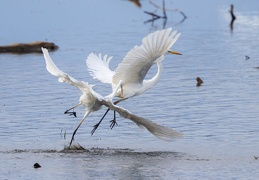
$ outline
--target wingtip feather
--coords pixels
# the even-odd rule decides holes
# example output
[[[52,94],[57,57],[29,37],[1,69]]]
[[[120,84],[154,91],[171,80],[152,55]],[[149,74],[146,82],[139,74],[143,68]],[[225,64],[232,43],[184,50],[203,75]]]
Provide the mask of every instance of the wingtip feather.
[[[103,57],[101,53],[98,54],[98,55],[94,53],[90,53],[87,58],[86,61],[87,68],[89,72],[89,73],[93,78],[105,83],[111,84],[112,82],[112,77],[114,73],[114,72],[110,70],[109,65],[110,62],[112,58],[112,56],[104,55]]]

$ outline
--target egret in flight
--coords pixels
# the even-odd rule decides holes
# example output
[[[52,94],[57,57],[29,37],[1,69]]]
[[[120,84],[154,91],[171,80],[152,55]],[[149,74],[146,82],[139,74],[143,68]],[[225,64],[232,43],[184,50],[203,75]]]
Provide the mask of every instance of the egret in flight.
[[[176,31],[172,32],[172,28],[167,29],[159,30],[152,33],[142,39],[142,45],[138,46],[137,45],[127,53],[123,60],[113,72],[109,67],[109,64],[112,58],[105,55],[102,58],[102,54],[97,55],[93,53],[90,53],[86,60],[86,63],[90,74],[93,78],[105,83],[111,84],[113,91],[115,87],[116,88],[120,80],[122,80],[121,88],[116,92],[116,96],[120,98],[119,100],[114,103],[115,104],[128,98],[139,95],[151,88],[154,87],[160,78],[163,67],[162,65],[162,61],[167,53],[181,55],[180,53],[170,50],[181,34]],[[153,64],[157,64],[158,70],[156,75],[152,79],[145,80],[145,76]],[[98,127],[109,110],[109,108],[99,122],[93,127],[92,135]],[[116,124],[115,111],[114,113],[114,118],[111,122],[111,129]]]
[[[157,137],[163,140],[169,140],[173,138],[180,137],[183,135],[179,132],[170,128],[159,125],[151,121],[133,114],[121,107],[114,105],[112,101],[113,98],[116,94],[121,85],[122,81],[119,81],[118,85],[113,90],[111,94],[104,97],[99,94],[93,90],[93,85],[91,85],[86,82],[77,80],[60,70],[54,63],[49,55],[48,50],[42,47],[42,52],[43,52],[46,64],[46,68],[49,73],[53,75],[58,77],[59,82],[64,82],[74,86],[78,88],[82,93],[79,100],[79,104],[73,107],[74,108],[82,104],[86,109],[86,111],[78,126],[73,133],[70,143],[69,148],[71,145],[75,134],[78,129],[85,119],[91,112],[98,111],[103,105],[119,113],[123,117],[131,120],[139,126],[144,127],[150,132]]]

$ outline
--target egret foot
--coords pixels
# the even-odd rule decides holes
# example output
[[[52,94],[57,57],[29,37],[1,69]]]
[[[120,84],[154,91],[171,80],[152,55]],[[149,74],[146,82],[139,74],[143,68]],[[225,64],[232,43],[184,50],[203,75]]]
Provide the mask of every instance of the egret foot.
[[[64,114],[75,115],[73,116],[77,117],[76,114],[76,112],[74,112],[74,108],[75,108],[80,105],[82,104],[80,103],[76,105],[69,109],[64,112]],[[73,110],[73,112],[70,112],[70,110]]]
[[[116,119],[114,119],[110,121],[111,123],[110,127],[112,130],[114,126],[117,125],[118,125],[116,121]]]
[[[91,130],[91,134],[92,136],[98,127],[99,127],[100,123],[100,122],[96,124],[92,127],[94,127],[92,131]]]
[[[111,122],[110,128],[113,129],[114,126],[117,125],[118,125],[116,121],[116,112],[114,110],[114,116],[113,120],[109,121]]]
[[[67,110],[63,113],[65,114],[69,114],[70,116],[73,115],[75,116],[73,117],[77,117],[76,112],[72,111],[74,112],[69,112],[69,110]]]

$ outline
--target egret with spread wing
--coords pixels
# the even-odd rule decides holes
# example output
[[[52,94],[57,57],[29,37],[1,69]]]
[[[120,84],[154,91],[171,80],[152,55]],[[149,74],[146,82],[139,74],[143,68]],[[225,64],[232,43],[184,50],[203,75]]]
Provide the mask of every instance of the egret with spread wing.
[[[83,93],[80,97],[79,102],[80,103],[69,109],[73,109],[78,106],[81,105],[85,106],[86,110],[86,111],[83,117],[78,126],[75,130],[72,136],[70,143],[70,147],[74,138],[74,136],[76,133],[78,129],[88,115],[92,112],[97,111],[101,108],[102,104],[102,103],[98,100],[102,98],[102,96],[92,90],[93,85],[91,85],[86,82],[82,81],[78,81],[62,71],[56,66],[49,55],[48,50],[42,47],[42,51],[45,59],[46,64],[46,68],[50,74],[51,74],[58,77],[58,81],[67,83],[76,87]]]
[[[79,104],[73,107],[74,108],[80,105],[85,105],[86,111],[83,117],[78,126],[73,133],[70,143],[69,148],[71,145],[75,134],[78,129],[88,115],[92,112],[97,111],[104,105],[113,110],[119,113],[122,117],[130,119],[138,125],[146,128],[146,129],[157,137],[163,140],[169,140],[173,138],[182,136],[182,134],[170,128],[165,127],[157,124],[151,121],[132,114],[128,111],[120,107],[113,104],[112,101],[113,98],[116,94],[121,85],[122,81],[119,81],[118,85],[110,95],[104,97],[99,94],[92,89],[93,85],[88,84],[88,83],[83,81],[79,81],[73,78],[59,69],[54,63],[50,57],[47,49],[42,48],[42,52],[43,52],[46,64],[46,68],[50,74],[58,77],[60,82],[64,82],[74,86],[81,90],[82,94],[79,100]]]
[[[110,70],[109,65],[112,58],[106,55],[102,57],[102,54],[97,55],[93,53],[89,54],[86,61],[87,66],[91,76],[96,79],[104,83],[111,84],[113,89],[116,88],[120,80],[122,80],[122,84],[120,89],[116,92],[116,96],[120,98],[119,100],[114,103],[115,104],[128,98],[139,95],[151,88],[154,87],[160,78],[163,67],[162,65],[162,61],[164,58],[166,53],[181,55],[180,53],[172,51],[170,49],[180,36],[180,33],[177,34],[177,30],[172,32],[172,28],[167,28],[169,29],[160,30],[150,34],[142,39],[142,46],[136,46],[127,53],[123,60],[114,71]],[[148,80],[144,80],[145,76],[153,64],[157,64],[158,68],[158,72],[153,78]],[[109,108],[104,115],[98,123],[94,127],[92,134],[94,133],[109,110]],[[114,119],[112,120],[111,129],[116,124],[115,113],[114,111]]]

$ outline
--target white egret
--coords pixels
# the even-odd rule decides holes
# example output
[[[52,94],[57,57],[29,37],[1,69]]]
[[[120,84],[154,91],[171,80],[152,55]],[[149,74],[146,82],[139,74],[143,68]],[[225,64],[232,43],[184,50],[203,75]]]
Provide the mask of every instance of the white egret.
[[[113,97],[115,96],[117,91],[120,87],[122,81],[119,82],[117,86],[114,90],[110,95],[104,97],[99,94],[93,90],[93,85],[88,84],[88,83],[83,81],[79,81],[73,78],[59,69],[54,63],[50,57],[47,49],[42,48],[42,52],[43,52],[46,64],[46,68],[50,74],[58,77],[60,82],[65,82],[78,88],[82,93],[79,100],[79,104],[78,104],[72,108],[82,105],[87,109],[83,117],[78,126],[73,133],[70,143],[70,147],[74,138],[75,133],[88,115],[92,112],[97,111],[104,105],[113,110],[117,112],[123,117],[131,120],[138,125],[146,128],[150,132],[157,137],[163,140],[169,140],[173,138],[182,136],[181,133],[170,128],[159,125],[151,121],[141,117],[135,115],[126,110],[121,107],[114,105],[112,102]]]
[[[177,34],[177,30],[172,32],[172,28],[167,28],[169,29],[159,30],[152,33],[142,39],[142,46],[136,46],[127,53],[123,60],[114,71],[110,70],[109,64],[112,58],[106,55],[102,57],[102,54],[97,55],[93,53],[90,53],[86,61],[87,66],[91,76],[96,79],[104,83],[111,84],[113,89],[116,88],[120,80],[122,80],[122,84],[120,89],[116,92],[116,96],[121,98],[113,104],[115,104],[130,97],[136,96],[141,94],[153,87],[154,87],[160,78],[163,67],[162,65],[162,61],[164,58],[166,53],[181,55],[180,53],[172,51],[170,49],[180,36],[180,33]],[[153,78],[148,80],[144,80],[145,76],[153,64],[157,64],[158,68],[157,74]],[[100,121],[94,127],[92,134],[94,133],[109,110],[109,108]],[[116,124],[115,115],[114,113],[114,119],[112,120],[111,129]]]

